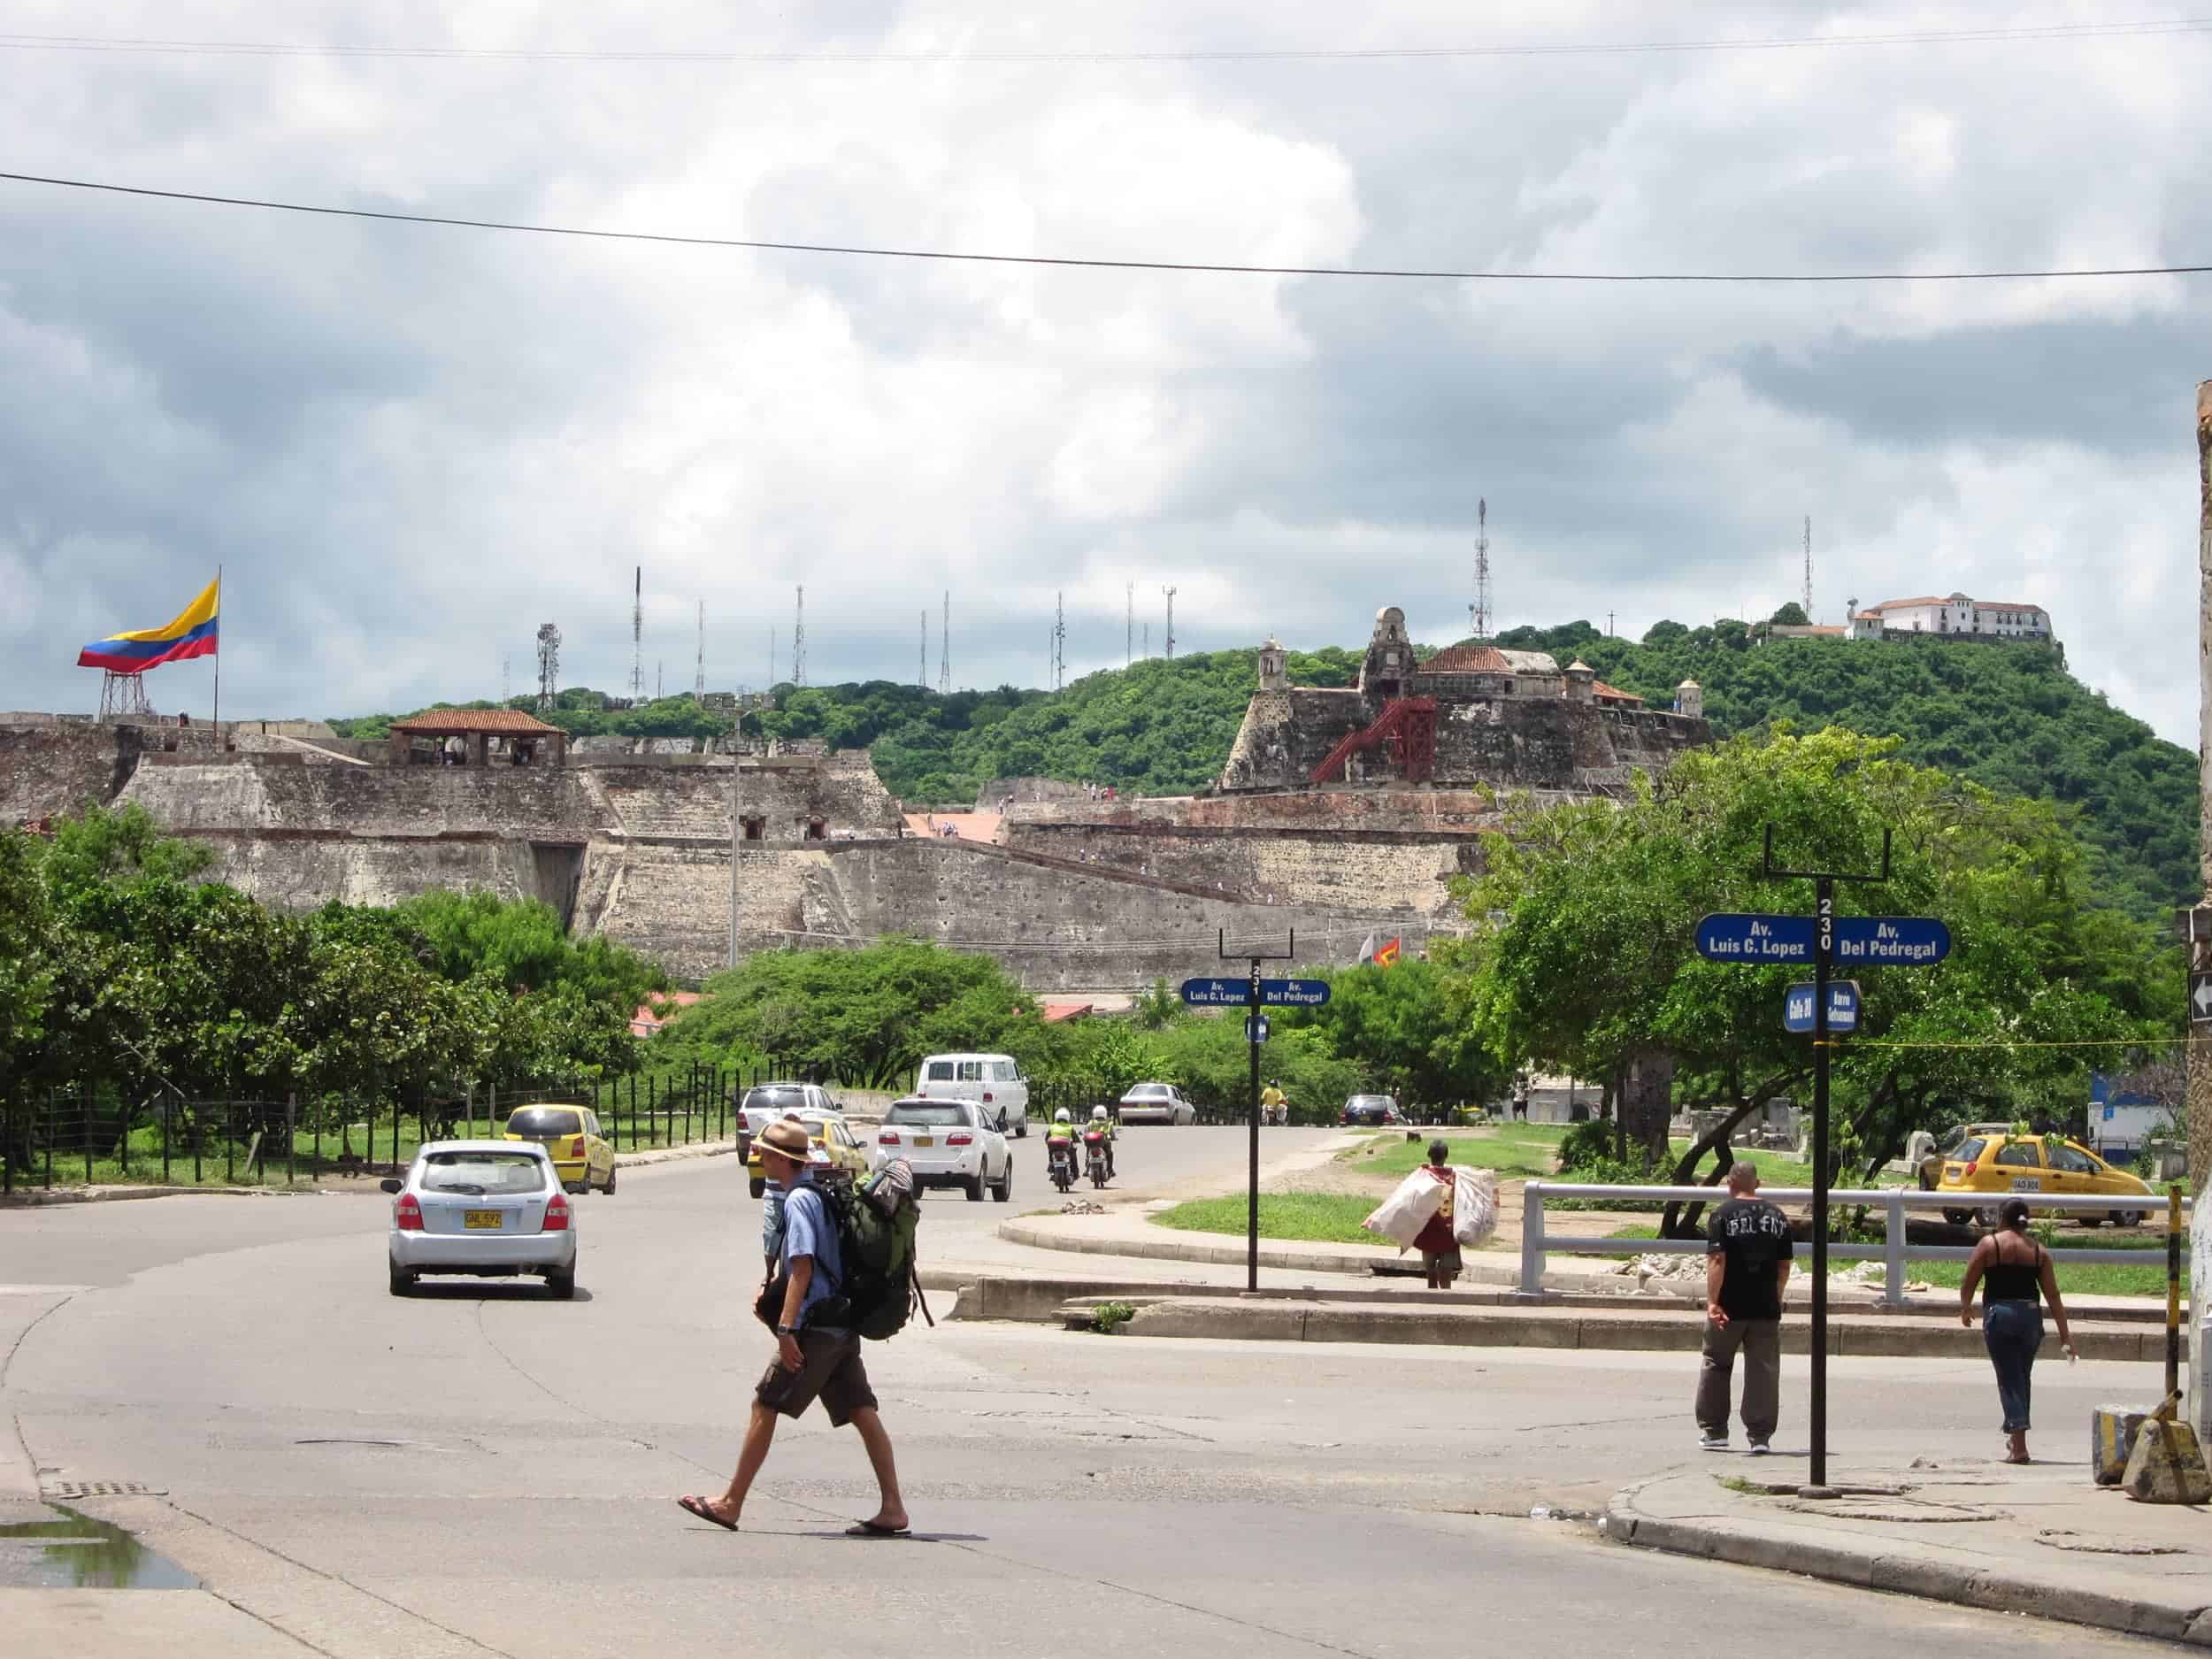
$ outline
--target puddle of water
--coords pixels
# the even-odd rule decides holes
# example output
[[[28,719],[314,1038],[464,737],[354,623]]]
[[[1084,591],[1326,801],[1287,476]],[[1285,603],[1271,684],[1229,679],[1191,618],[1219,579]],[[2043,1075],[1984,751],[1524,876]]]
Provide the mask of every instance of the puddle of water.
[[[129,1532],[58,1504],[50,1506],[58,1518],[0,1525],[0,1583],[32,1587],[197,1589],[201,1581],[163,1556],[143,1547]]]

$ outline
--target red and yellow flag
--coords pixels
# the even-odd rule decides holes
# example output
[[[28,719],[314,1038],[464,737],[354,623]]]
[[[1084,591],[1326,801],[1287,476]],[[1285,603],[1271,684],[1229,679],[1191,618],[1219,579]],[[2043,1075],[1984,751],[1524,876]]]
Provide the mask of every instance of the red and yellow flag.
[[[1401,957],[1401,937],[1394,937],[1377,949],[1372,958],[1374,964],[1379,967],[1393,965]]]

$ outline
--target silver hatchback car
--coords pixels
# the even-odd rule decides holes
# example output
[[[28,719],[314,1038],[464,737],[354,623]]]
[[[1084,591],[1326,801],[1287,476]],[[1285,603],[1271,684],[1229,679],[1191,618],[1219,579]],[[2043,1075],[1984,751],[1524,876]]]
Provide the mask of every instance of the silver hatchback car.
[[[578,1248],[575,1213],[546,1148],[535,1143],[499,1141],[449,1141],[423,1145],[403,1179],[385,1179],[381,1188],[395,1194],[388,1240],[389,1290],[394,1296],[405,1296],[425,1273],[500,1277],[541,1274],[552,1296],[565,1300],[574,1294]]]

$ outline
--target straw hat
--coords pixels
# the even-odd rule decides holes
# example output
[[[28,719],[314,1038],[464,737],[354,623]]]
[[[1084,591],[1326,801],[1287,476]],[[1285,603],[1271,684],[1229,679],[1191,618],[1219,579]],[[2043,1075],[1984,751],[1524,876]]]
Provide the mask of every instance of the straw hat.
[[[770,1124],[761,1130],[756,1137],[756,1144],[764,1152],[773,1152],[801,1164],[808,1162],[811,1150],[810,1138],[803,1123],[791,1119],[780,1119]]]

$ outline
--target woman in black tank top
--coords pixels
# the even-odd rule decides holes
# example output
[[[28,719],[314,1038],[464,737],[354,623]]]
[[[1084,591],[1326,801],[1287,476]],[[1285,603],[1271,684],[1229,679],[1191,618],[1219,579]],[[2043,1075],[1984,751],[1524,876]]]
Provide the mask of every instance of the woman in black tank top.
[[[1985,1346],[1996,1373],[2008,1442],[2007,1463],[2027,1463],[2032,1369],[2043,1333],[2040,1303],[2047,1301],[2058,1327],[2062,1347],[2070,1357],[2074,1352],[2067,1319],[2048,1252],[2027,1233],[2028,1208],[2024,1201],[2015,1197],[2001,1206],[2001,1229],[1981,1238],[1967,1266],[1961,1286],[1961,1324],[1971,1327],[1973,1297],[1978,1283],[1984,1290],[1983,1325]]]

